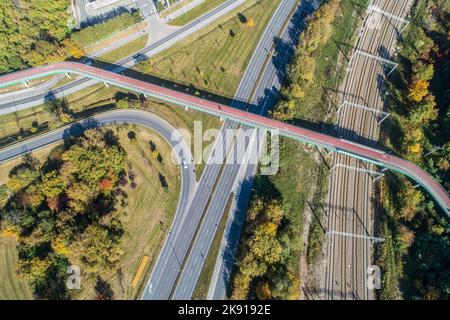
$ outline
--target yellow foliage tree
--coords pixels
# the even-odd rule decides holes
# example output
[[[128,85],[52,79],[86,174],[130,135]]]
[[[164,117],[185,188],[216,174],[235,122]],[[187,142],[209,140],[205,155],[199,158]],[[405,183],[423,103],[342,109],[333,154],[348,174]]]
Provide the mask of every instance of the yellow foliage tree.
[[[397,196],[400,204],[400,209],[398,213],[399,217],[407,221],[411,221],[415,216],[418,210],[419,204],[425,199],[421,191],[413,187],[409,181],[406,180],[405,187],[400,190]]]
[[[65,49],[66,53],[66,54],[68,57],[72,57],[76,59],[80,59],[82,57],[86,55],[86,54],[83,48],[78,44],[69,38],[68,38],[63,41],[63,45]]]
[[[296,83],[291,85],[291,92],[292,96],[298,99],[302,99],[305,97],[305,93],[301,88],[299,84]],[[293,107],[292,109],[294,109],[296,104],[294,104],[296,103],[292,100],[288,101],[290,102],[292,101],[292,105],[290,104],[288,104],[288,105],[291,110],[291,106]]]
[[[246,26],[249,28],[251,28],[255,26],[255,22],[253,18],[254,17],[250,17],[247,21]]]
[[[417,154],[422,152],[422,147],[420,143],[415,143],[411,144],[408,148],[408,152],[413,154]]]
[[[59,236],[52,241],[51,245],[54,251],[59,254],[67,256],[69,252],[69,250],[62,239]]]
[[[409,89],[408,96],[409,99],[414,102],[419,102],[421,101],[428,95],[429,91],[429,82],[425,80],[421,79],[420,79],[413,81]]]

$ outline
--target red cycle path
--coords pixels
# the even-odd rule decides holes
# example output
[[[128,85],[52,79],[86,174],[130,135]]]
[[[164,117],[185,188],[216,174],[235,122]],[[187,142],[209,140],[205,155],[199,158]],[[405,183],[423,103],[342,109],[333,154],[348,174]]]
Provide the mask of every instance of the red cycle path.
[[[446,190],[426,172],[416,165],[399,157],[368,147],[321,133],[313,131],[254,114],[194,96],[132,78],[80,63],[72,62],[61,62],[11,73],[0,77],[0,87],[10,86],[17,83],[43,77],[50,74],[75,73],[112,84],[120,87],[152,96],[170,102],[234,120],[250,126],[279,130],[282,135],[334,151],[339,152],[395,170],[408,176],[424,187],[430,193],[446,214],[450,217],[450,197]]]

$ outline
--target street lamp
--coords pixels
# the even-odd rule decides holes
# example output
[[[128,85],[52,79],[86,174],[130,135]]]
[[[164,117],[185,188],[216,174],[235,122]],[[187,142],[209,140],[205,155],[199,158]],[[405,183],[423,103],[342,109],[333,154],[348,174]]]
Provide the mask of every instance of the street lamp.
[[[427,156],[432,154],[436,152],[436,151],[443,150],[445,149],[443,147],[435,146],[434,146],[432,151],[431,151],[426,154],[425,155],[426,158]]]

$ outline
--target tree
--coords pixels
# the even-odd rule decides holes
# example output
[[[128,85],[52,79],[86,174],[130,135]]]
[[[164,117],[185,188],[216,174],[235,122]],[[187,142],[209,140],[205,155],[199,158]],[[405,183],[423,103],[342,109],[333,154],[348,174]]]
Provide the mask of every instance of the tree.
[[[118,100],[116,104],[117,106],[117,108],[122,109],[127,109],[129,106],[128,100],[124,99],[119,99],[121,100]]]
[[[258,299],[263,300],[268,300],[272,298],[272,296],[269,284],[266,282],[260,282],[257,286],[255,291],[258,298]]]
[[[53,170],[44,175],[42,179],[41,189],[43,194],[48,198],[55,198],[61,194],[65,189],[67,185],[66,180],[63,179],[56,170]]]
[[[305,93],[301,88],[299,84],[295,83],[291,85],[291,90],[290,92],[294,98],[298,99],[302,99],[304,98],[306,94]],[[291,106],[289,103],[289,109],[293,109],[294,108],[296,104],[295,103]]]
[[[405,187],[400,190],[398,194],[397,198],[399,202],[400,209],[398,213],[398,217],[406,221],[411,221],[415,216],[419,208],[420,202],[424,201],[424,197],[421,191],[415,188],[413,188],[412,184],[408,181],[405,182]]]
[[[99,225],[90,225],[83,234],[79,243],[80,255],[83,262],[87,265],[90,272],[94,272],[98,271],[102,268],[111,268],[118,260],[122,254],[122,251],[120,245],[120,239],[111,235],[107,228]]]
[[[33,121],[32,124],[30,131],[33,133],[36,133],[38,131],[39,127],[39,123],[37,121]]]
[[[102,179],[100,182],[99,187],[100,185],[100,189],[103,193],[108,194],[112,191],[114,186],[114,182],[110,179]]]
[[[32,169],[27,166],[20,166],[13,170],[12,169],[12,173],[7,183],[8,188],[12,191],[16,192],[23,188],[27,186],[39,176],[38,172]]]
[[[40,206],[44,199],[44,196],[41,190],[36,185],[32,185],[27,188],[25,193],[26,195],[26,202],[30,208],[36,208]]]
[[[427,96],[429,92],[429,82],[425,80],[421,79],[419,79],[412,82],[409,88],[408,97],[410,100],[417,103],[423,100],[423,98]]]
[[[77,59],[79,59],[86,55],[86,54],[83,48],[77,43],[71,39],[67,37],[62,43],[64,47],[66,54],[67,57],[71,57]]]
[[[151,60],[147,58],[144,60],[143,60],[136,65],[136,69],[140,72],[144,74],[149,74],[152,72],[153,68],[153,64]]]
[[[411,111],[408,117],[408,120],[412,126],[417,126],[415,127],[423,126],[427,126],[432,120],[436,120],[438,116],[438,111],[436,107],[435,96],[430,95],[425,98],[421,99],[417,106]]]

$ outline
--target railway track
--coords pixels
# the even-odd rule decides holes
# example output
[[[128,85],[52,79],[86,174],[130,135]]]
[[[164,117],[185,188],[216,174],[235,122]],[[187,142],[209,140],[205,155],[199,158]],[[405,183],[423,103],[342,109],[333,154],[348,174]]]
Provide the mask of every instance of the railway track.
[[[324,299],[374,299],[374,291],[368,290],[366,272],[372,261],[372,242],[369,238],[373,236],[373,214],[372,189],[373,181],[369,174],[357,170],[375,170],[372,165],[368,165],[344,155],[337,155],[333,156],[333,166],[340,165],[332,174],[328,199],[328,231],[336,231],[340,234],[330,233],[328,238],[324,290]],[[357,104],[366,105],[379,111],[384,110],[382,83],[384,67],[377,61],[362,55],[358,55],[353,59],[351,67],[344,80],[342,87],[343,97],[341,102],[347,101]],[[375,12],[370,20],[366,17],[364,24],[364,28],[357,41],[355,48],[376,56],[382,56],[392,51],[396,43],[397,31],[401,29],[401,22]],[[342,109],[342,113],[337,122],[338,128],[338,133],[342,138],[373,146],[377,144],[379,133],[378,119],[374,113],[348,106]],[[410,0],[374,0],[371,4],[390,14],[404,17],[409,10]],[[351,234],[367,236],[366,238],[352,237]],[[348,165],[356,170],[347,169]],[[383,57],[389,59],[388,55]]]

